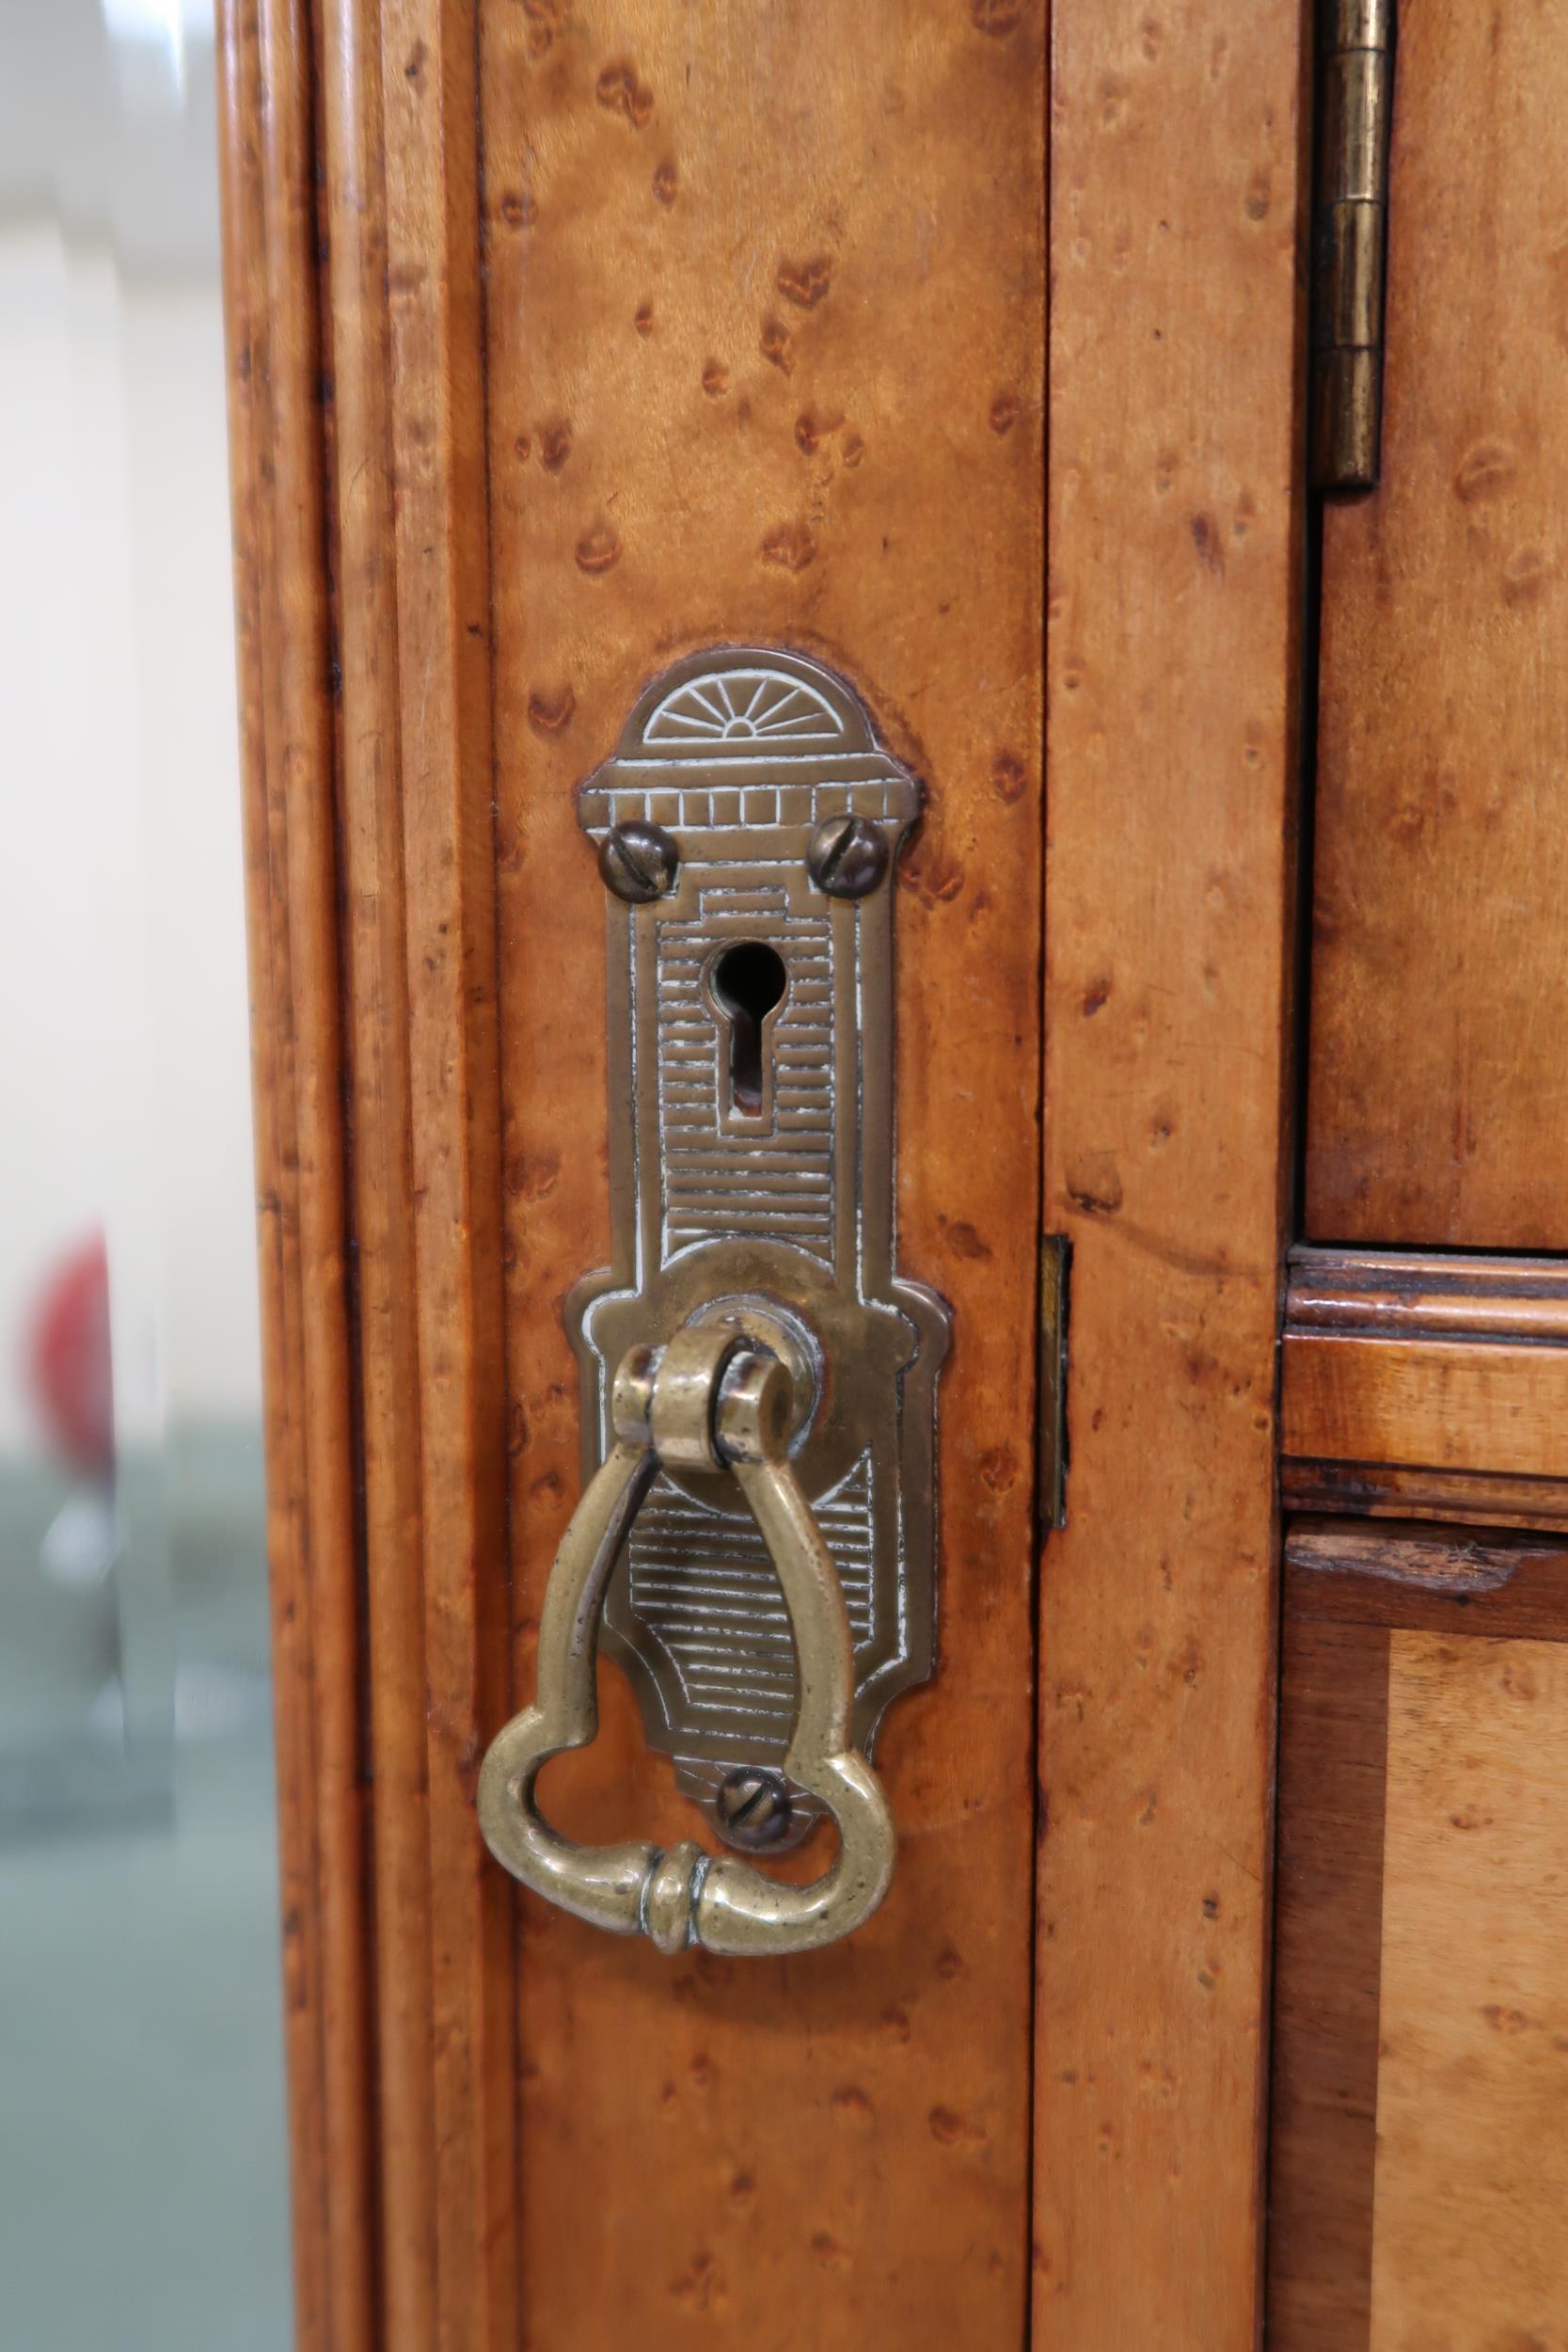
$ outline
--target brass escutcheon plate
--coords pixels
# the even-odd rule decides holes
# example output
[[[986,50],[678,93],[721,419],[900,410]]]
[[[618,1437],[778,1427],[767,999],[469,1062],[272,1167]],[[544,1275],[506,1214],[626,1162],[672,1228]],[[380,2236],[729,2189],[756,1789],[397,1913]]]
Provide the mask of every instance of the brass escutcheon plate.
[[[916,780],[879,744],[863,704],[843,680],[813,660],[770,649],[724,647],[687,658],[640,697],[614,755],[579,791],[579,822],[600,850],[616,827],[657,827],[666,862],[641,902],[606,890],[612,1264],[574,1286],[566,1317],[581,1375],[585,1482],[613,1443],[609,1406],[614,1369],[634,1344],[661,1345],[688,1322],[723,1319],[788,1363],[799,1406],[790,1459],[830,1549],[848,1604],[856,1665],[855,1741],[868,1756],[888,1702],[931,1675],[935,1645],[935,1426],[938,1374],[949,1341],[949,1311],[933,1291],[896,1275],[893,869],[920,802]],[[732,1479],[663,1470],[646,1498],[607,1592],[602,1643],[633,1679],[651,1745],[673,1757],[680,1785],[713,1819],[716,1789],[736,1768],[779,1768],[797,1705],[796,1658],[777,1577]],[[829,818],[858,817],[881,880],[837,896],[813,881],[807,856]],[[784,1846],[804,1835],[819,1808],[797,1792]]]

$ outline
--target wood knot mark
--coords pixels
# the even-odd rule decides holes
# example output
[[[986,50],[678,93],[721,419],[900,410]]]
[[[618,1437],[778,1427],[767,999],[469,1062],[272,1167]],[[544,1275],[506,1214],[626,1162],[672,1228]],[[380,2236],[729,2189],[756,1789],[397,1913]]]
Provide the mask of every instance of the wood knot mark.
[[[728,389],[730,379],[727,368],[718,359],[710,358],[705,364],[701,378],[702,390],[710,398],[720,398]]]
[[[759,350],[765,358],[787,375],[793,369],[793,348],[791,336],[781,322],[768,315],[763,321],[759,340]]]
[[[823,255],[804,261],[781,260],[776,272],[775,284],[780,294],[796,307],[805,310],[812,310],[829,293],[834,265],[831,257]]]
[[[554,419],[542,423],[537,428],[541,462],[551,474],[559,473],[569,460],[573,445],[573,435],[570,421],[565,419]]]
[[[1510,484],[1516,469],[1515,453],[1506,442],[1498,439],[1482,439],[1468,449],[1461,459],[1453,479],[1453,491],[1462,502],[1470,503],[1497,495]]]
[[[530,56],[536,57],[543,56],[549,50],[562,19],[562,0],[523,0],[523,13],[529,21],[528,48]]]
[[[652,182],[653,194],[658,202],[667,207],[674,203],[677,192],[677,173],[673,162],[666,159],[655,169]]]
[[[622,555],[622,543],[616,532],[606,523],[599,523],[578,542],[575,551],[575,560],[578,569],[588,576],[600,576],[612,569]]]
[[[634,328],[641,338],[646,339],[653,334],[655,324],[654,307],[651,300],[644,299],[638,306],[633,318]]]
[[[510,190],[503,191],[499,203],[499,217],[507,228],[516,230],[525,230],[531,226],[536,217],[537,208],[536,200],[531,190]]]
[[[726,2291],[722,2276],[717,2268],[713,2255],[705,2249],[695,2253],[687,2271],[670,2282],[670,2295],[677,2301],[703,2312],[710,2310],[716,2296],[722,2296]]]
[[[1533,603],[1540,597],[1547,582],[1550,567],[1544,550],[1534,547],[1517,548],[1504,567],[1502,578],[1502,599],[1512,609]]]
[[[541,1153],[531,1156],[517,1152],[509,1159],[505,1169],[504,1182],[507,1192],[531,1200],[542,1200],[554,1192],[560,1181],[561,1164],[559,1154]]]
[[[970,0],[970,20],[975,30],[991,38],[1002,39],[1012,33],[1021,22],[1022,8],[1016,0]]]
[[[1008,748],[997,751],[992,762],[990,780],[991,789],[1006,805],[1015,805],[1027,789],[1028,776],[1024,762],[1017,753]]]
[[[941,2145],[974,2150],[986,2145],[986,2134],[978,2125],[945,2107],[938,2106],[929,2111],[928,2122],[931,2135]]]
[[[606,66],[597,78],[595,95],[598,104],[608,112],[618,113],[635,128],[642,129],[652,114],[655,103],[653,90],[640,81],[634,66],[627,60],[617,60]]]
[[[846,421],[842,412],[826,415],[805,410],[797,419],[794,430],[795,442],[804,455],[814,456],[825,442],[843,432]],[[857,434],[849,433],[845,436],[842,447],[845,463],[857,464],[864,447]]]
[[[1224,550],[1220,536],[1212,517],[1199,512],[1190,517],[1189,528],[1193,543],[1199,558],[1211,572],[1223,577],[1225,569]]]
[[[815,538],[806,524],[796,521],[778,526],[765,535],[759,549],[761,561],[798,573],[805,569],[814,560],[817,551]]]
[[[927,841],[919,841],[898,865],[896,875],[898,885],[910,891],[929,910],[955,902],[964,891],[964,869]]]
[[[561,734],[569,727],[576,709],[575,692],[569,683],[553,690],[531,691],[528,699],[527,713],[530,725],[539,735],[547,738]]]
[[[1122,1181],[1115,1159],[1108,1152],[1085,1153],[1072,1164],[1067,1174],[1067,1188],[1069,1200],[1081,1210],[1089,1215],[1114,1215],[1121,1209],[1124,1196]]]
[[[1020,400],[1015,391],[1005,389],[997,392],[991,402],[989,413],[989,422],[993,433],[1000,437],[1006,435],[1017,421],[1021,409]]]
[[[990,1491],[999,1495],[1008,1492],[1017,1482],[1019,1471],[1016,1457],[1009,1449],[1003,1447],[990,1450],[981,1457],[979,1465],[981,1478]]]

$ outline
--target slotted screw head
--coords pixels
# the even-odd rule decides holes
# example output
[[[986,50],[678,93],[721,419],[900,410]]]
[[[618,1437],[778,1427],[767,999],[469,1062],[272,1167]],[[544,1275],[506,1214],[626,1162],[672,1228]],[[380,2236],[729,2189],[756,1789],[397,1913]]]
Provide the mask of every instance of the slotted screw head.
[[[807,865],[812,881],[828,895],[853,899],[867,896],[882,882],[889,866],[889,845],[881,828],[862,816],[846,812],[825,818],[815,830],[808,849]]]
[[[742,1851],[756,1851],[778,1843],[789,1831],[792,1808],[788,1786],[783,1774],[764,1767],[741,1767],[730,1772],[716,1791],[715,1809],[718,1825],[726,1842]]]
[[[667,895],[674,883],[679,864],[679,850],[674,838],[661,827],[640,820],[630,820],[614,827],[602,843],[597,856],[600,874],[607,886],[625,901],[643,904]]]

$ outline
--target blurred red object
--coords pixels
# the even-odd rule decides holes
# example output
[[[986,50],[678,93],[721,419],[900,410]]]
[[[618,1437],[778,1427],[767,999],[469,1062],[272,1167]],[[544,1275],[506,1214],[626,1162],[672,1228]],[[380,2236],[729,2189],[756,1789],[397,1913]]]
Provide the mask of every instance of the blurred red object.
[[[107,1257],[101,1231],[71,1251],[48,1279],[35,1314],[27,1357],[33,1402],[55,1448],[73,1468],[107,1483],[114,1470],[113,1394]]]

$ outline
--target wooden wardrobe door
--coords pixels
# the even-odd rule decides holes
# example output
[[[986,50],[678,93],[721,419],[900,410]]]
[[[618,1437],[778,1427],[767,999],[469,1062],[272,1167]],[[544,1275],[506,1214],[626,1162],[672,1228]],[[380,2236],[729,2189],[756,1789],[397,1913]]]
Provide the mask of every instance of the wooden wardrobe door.
[[[1271,1739],[1275,1323],[1285,1237],[1300,530],[1302,46],[1297,10],[1056,0],[830,1],[226,0],[222,36],[234,469],[246,746],[300,2325],[308,2352],[589,2352],[617,2344],[1245,2349],[1257,2334]],[[531,1688],[542,1594],[582,1482],[566,1291],[610,1257],[603,888],[574,803],[650,679],[690,652],[745,643],[814,656],[852,684],[927,797],[896,877],[898,1265],[946,1298],[955,1334],[941,1390],[939,1670],[891,1710],[876,1749],[901,1840],[889,1899],[851,1941],[787,1961],[742,1962],[610,1938],[517,1891],[483,1849],[473,1797],[485,1745]],[[607,1663],[599,1739],[550,1778],[550,1809],[571,1834],[680,1839],[698,1825]],[[1066,1525],[1039,1524],[1040,1266],[1072,1249]]]
[[[1393,99],[1382,480],[1367,496],[1329,501],[1323,516],[1322,630],[1304,1246],[1295,1253],[1286,1308],[1281,1418],[1286,1498],[1301,1509],[1286,1549],[1269,2312],[1271,2352],[1402,2352],[1406,2345],[1549,2344],[1562,2340],[1568,2295],[1560,2217],[1568,2159],[1561,2077],[1568,1684],[1564,1684],[1568,1257],[1565,1206],[1564,707],[1558,676],[1564,604],[1559,526],[1568,477],[1561,278],[1568,173],[1559,127],[1565,73],[1560,31],[1539,10],[1478,12],[1411,0],[1401,9]]]

